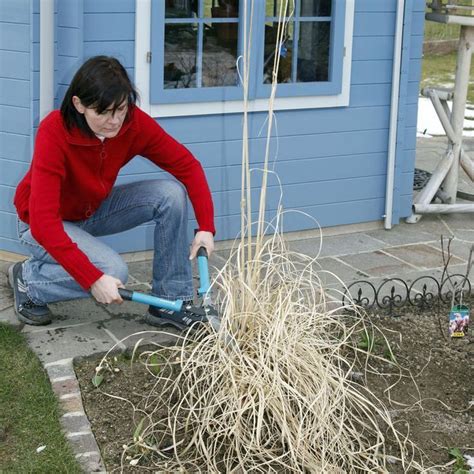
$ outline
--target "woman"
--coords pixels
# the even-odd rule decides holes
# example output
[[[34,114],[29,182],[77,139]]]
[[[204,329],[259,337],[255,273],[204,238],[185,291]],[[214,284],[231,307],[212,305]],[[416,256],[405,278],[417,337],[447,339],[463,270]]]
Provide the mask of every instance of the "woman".
[[[106,304],[123,302],[118,291],[127,282],[127,266],[117,253],[96,237],[124,231],[148,222],[155,223],[152,293],[160,298],[190,300],[193,296],[191,262],[199,247],[205,246],[210,256],[213,250],[215,233],[212,198],[202,167],[187,149],[172,138],[149,116],[136,106],[137,94],[124,68],[114,57],[97,56],[86,61],[76,73],[66,93],[60,109],[52,112],[41,122],[37,133],[31,167],[17,187],[14,202],[19,216],[18,227],[19,238],[32,256],[24,262],[13,265],[9,270],[9,280],[14,291],[15,311],[20,320],[28,324],[43,325],[52,322],[47,303],[92,295],[98,302]],[[179,180],[149,180],[114,186],[119,170],[137,155],[144,156]],[[145,318],[153,326],[168,323],[182,327],[190,320],[177,312],[166,312],[150,307]],[[192,203],[199,227],[189,252],[187,236],[187,195]]]

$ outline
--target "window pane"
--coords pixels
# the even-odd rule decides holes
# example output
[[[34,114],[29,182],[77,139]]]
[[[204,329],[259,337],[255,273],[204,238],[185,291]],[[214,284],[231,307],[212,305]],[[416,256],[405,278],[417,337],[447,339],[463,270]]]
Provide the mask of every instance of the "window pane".
[[[330,22],[301,22],[298,47],[297,82],[329,81],[329,56],[330,34]]]
[[[293,12],[294,8],[294,0],[266,0],[266,17],[279,17],[281,8],[283,10],[284,16],[289,16]],[[284,9],[286,5],[286,10]]]
[[[166,0],[165,7],[165,18],[192,18],[197,16],[197,0]]]
[[[198,26],[195,24],[188,24],[184,25],[179,24],[175,25],[165,25],[165,32],[164,65],[164,89],[179,88],[189,88],[196,87],[196,59]]]
[[[293,22],[287,22],[285,26],[284,38],[281,46],[280,53],[281,54],[277,79],[279,83],[284,83],[293,82],[292,75],[292,65],[293,39],[294,27]],[[272,83],[272,72],[274,64],[275,48],[277,39],[278,23],[279,22],[266,23],[265,28],[264,68],[264,83]]]
[[[233,86],[237,85],[237,70],[236,66],[238,38],[238,23],[214,23],[211,28],[205,28],[204,33],[202,82],[203,87],[229,86]]]
[[[331,16],[331,10],[332,0],[301,0],[301,9],[300,16]]]
[[[239,0],[204,0],[204,18],[238,18],[239,14]]]

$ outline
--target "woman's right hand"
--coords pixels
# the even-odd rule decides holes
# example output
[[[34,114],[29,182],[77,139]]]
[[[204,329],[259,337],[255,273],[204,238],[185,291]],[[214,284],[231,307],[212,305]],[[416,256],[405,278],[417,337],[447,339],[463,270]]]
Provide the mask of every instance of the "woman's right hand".
[[[93,283],[90,289],[91,293],[96,300],[100,303],[106,304],[115,303],[121,304],[123,301],[119,293],[118,292],[118,288],[125,288],[120,280],[112,276],[104,274],[97,281]]]

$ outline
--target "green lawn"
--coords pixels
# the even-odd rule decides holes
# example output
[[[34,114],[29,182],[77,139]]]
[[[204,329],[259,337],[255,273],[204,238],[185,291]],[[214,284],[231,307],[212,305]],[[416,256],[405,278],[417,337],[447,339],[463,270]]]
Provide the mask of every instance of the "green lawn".
[[[426,86],[433,86],[453,88],[456,68],[457,53],[453,52],[445,55],[424,55],[422,63],[422,79],[420,87],[421,89]],[[467,100],[470,104],[474,104],[474,60],[471,64],[470,83]]]
[[[460,25],[452,24],[444,24],[436,22],[430,21],[425,21],[425,30],[424,35],[425,41],[447,40],[459,38]]]
[[[81,471],[61,430],[59,420],[59,408],[46,374],[36,356],[27,346],[23,336],[15,330],[5,325],[0,324],[0,473],[80,473]],[[46,446],[39,454],[36,449],[41,446]]]

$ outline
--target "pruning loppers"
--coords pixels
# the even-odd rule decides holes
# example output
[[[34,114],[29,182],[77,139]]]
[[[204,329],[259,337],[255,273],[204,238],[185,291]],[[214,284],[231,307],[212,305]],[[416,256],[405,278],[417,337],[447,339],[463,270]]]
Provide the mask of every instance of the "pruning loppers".
[[[169,300],[138,292],[120,288],[119,293],[123,299],[149,305],[163,310],[164,314],[168,313],[178,312],[182,314],[181,321],[177,321],[171,317],[162,316],[163,326],[170,325],[183,329],[189,328],[199,324],[210,324],[215,331],[219,331],[220,327],[220,318],[211,303],[210,289],[210,283],[207,251],[204,247],[200,247],[197,253],[197,259],[200,285],[197,292],[201,302],[201,306],[195,306],[191,304],[184,304],[183,300]]]

